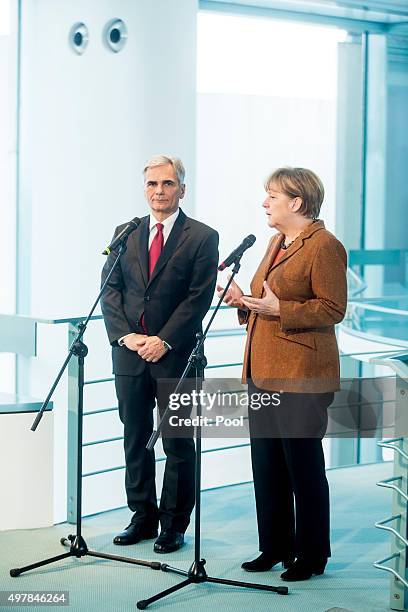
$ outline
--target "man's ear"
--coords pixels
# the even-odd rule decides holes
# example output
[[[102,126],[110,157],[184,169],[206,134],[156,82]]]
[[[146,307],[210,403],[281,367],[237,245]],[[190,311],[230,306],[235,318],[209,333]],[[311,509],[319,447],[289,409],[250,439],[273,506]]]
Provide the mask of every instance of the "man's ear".
[[[183,183],[180,188],[181,193],[180,194],[180,199],[183,199],[185,194],[186,185]]]

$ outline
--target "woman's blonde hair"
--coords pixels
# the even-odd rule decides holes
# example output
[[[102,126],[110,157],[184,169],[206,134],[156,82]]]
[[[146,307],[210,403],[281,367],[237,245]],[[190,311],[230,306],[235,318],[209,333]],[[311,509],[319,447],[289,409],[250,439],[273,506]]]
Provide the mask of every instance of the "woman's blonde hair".
[[[266,191],[269,191],[271,184],[275,183],[283,193],[292,198],[299,197],[303,200],[298,212],[306,217],[316,219],[318,218],[321,206],[324,199],[324,187],[322,182],[318,176],[312,171],[305,168],[295,167],[283,167],[275,170],[269,175],[264,184]]]

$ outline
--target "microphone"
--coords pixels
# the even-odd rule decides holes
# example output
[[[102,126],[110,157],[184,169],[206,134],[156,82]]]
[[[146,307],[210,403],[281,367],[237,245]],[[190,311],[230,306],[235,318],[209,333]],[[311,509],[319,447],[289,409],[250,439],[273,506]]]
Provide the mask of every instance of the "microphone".
[[[129,235],[140,225],[141,221],[139,218],[135,217],[134,219],[129,222],[113,240],[108,247],[106,247],[102,253],[104,255],[108,255],[116,248],[121,244],[126,241]]]
[[[230,266],[234,263],[236,259],[240,258],[246,250],[252,246],[256,240],[256,238],[252,233],[246,237],[238,247],[232,251],[230,255],[218,266],[218,271],[222,271],[226,268]]]

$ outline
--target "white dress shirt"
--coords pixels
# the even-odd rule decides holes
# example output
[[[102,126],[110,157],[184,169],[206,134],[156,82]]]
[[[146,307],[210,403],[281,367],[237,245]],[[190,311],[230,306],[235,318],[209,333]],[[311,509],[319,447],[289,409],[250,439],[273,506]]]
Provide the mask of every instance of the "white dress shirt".
[[[174,213],[161,222],[163,226],[163,232],[164,244],[165,244],[179,214],[179,207]],[[153,213],[150,213],[150,230],[148,248],[150,249],[152,242],[154,238],[157,233],[157,229],[156,225],[160,222],[154,217]]]

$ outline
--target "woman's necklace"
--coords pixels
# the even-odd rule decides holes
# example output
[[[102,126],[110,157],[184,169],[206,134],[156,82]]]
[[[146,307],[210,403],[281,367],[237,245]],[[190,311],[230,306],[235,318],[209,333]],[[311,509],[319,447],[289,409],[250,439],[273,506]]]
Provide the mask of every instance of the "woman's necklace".
[[[286,250],[293,244],[296,239],[296,238],[290,242],[286,245],[285,244],[285,235],[282,239],[280,246],[280,247],[282,250]]]
[[[286,250],[293,244],[300,234],[299,235],[294,238],[296,239],[294,239],[286,245],[285,244],[285,237],[284,235],[280,244],[280,249],[285,250]],[[316,219],[313,219],[312,223],[316,223]],[[302,233],[301,231],[300,233]]]

